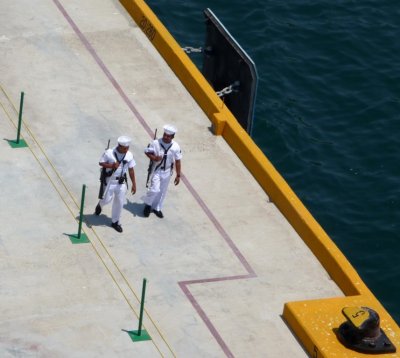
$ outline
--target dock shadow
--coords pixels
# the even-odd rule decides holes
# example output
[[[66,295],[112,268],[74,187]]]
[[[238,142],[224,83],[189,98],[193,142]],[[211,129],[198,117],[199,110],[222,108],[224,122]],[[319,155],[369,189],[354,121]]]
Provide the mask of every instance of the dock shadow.
[[[306,356],[311,357],[307,351],[303,344],[299,339],[288,323],[284,318],[282,314],[280,315],[279,315],[281,319],[284,323],[288,329],[289,329],[293,336],[299,344],[299,345],[303,350],[306,355]],[[317,357],[318,355],[318,350],[315,346],[313,356]]]
[[[18,139],[14,139],[4,138],[3,136],[3,140],[9,142],[9,143],[12,142],[16,143],[16,140]]]

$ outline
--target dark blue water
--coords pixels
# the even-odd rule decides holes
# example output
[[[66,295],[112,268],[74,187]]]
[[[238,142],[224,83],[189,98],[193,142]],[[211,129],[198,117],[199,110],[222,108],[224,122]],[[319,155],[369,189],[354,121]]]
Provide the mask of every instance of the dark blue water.
[[[286,0],[176,1],[149,0],[148,3],[181,45],[197,47],[203,46],[205,33],[202,11],[209,6],[256,63],[259,79],[253,135],[255,141],[287,181],[313,215],[358,271],[364,281],[399,324],[400,320],[400,238],[399,230],[400,212],[400,167],[399,163],[400,129],[400,2],[385,0],[335,0]],[[192,60],[201,67],[201,55],[192,54]]]

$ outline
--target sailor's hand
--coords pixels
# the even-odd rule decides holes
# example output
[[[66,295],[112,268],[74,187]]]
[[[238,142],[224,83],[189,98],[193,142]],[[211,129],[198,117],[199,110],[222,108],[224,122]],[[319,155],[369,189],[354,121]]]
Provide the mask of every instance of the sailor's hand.
[[[132,195],[134,195],[136,192],[136,185],[132,185],[131,190]]]
[[[113,169],[118,169],[118,168],[120,164],[118,161],[114,163],[113,164],[112,170]]]
[[[180,175],[178,175],[175,177],[174,184],[177,185],[180,183]]]

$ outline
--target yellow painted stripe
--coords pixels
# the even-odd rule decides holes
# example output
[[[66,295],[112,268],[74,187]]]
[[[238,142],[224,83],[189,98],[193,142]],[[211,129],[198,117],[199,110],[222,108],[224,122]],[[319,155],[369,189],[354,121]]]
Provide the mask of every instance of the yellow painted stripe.
[[[219,108],[223,108],[223,103],[197,68],[175,40],[143,0],[120,0],[121,3],[153,44],[191,94],[206,114],[211,118],[213,114],[218,112]]]
[[[142,0],[119,0],[166,61],[189,92],[212,122],[215,134],[222,135],[253,176],[315,255],[335,282],[347,297],[310,301],[286,303],[282,315],[312,357],[365,357],[365,355],[347,350],[338,342],[333,329],[338,327],[344,319],[341,311],[344,306],[367,306],[377,311],[381,318],[381,326],[395,345],[400,348],[400,331],[398,326],[360,278],[357,272],[302,203],[286,182],[241,126],[229,110],[218,97],[215,92],[168,31],[151,10]],[[381,355],[385,357],[396,357],[396,355]]]
[[[56,191],[75,221],[78,221],[76,217],[76,210],[80,209],[78,202],[71,191],[63,180],[36,137],[28,125],[23,121],[23,127],[35,144],[41,154],[43,155],[51,170],[56,176],[72,201],[76,208],[71,208],[65,199],[58,186],[52,178],[35,152],[32,148],[34,146],[28,146],[29,150]],[[86,234],[93,249],[128,305],[138,319],[139,315],[125,293],[118,281],[119,281],[113,273],[111,268],[107,264],[103,258],[99,250],[96,246],[90,234],[82,226],[82,231]],[[132,286],[105,245],[95,229],[91,226],[90,229],[111,261],[117,271],[135,298],[140,303],[139,295],[135,292]],[[14,113],[12,114],[8,112],[1,101],[0,104],[9,120],[14,127],[17,128],[15,121],[13,121],[12,117],[19,116],[15,105],[1,84],[0,85],[0,91],[4,94],[11,106]],[[158,326],[148,311],[144,307],[144,311],[173,357],[177,357],[175,353]],[[151,342],[163,358],[164,356],[156,342],[152,338]],[[144,324],[143,326],[144,330],[146,328]]]

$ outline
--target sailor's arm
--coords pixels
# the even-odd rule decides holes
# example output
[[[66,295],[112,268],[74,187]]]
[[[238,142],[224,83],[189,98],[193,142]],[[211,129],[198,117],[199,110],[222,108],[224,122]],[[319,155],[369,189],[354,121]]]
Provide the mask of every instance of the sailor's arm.
[[[157,156],[156,154],[148,152],[145,152],[146,156],[151,160],[157,162],[162,160],[163,156]]]
[[[178,185],[180,181],[181,171],[181,160],[177,160],[175,161],[176,171],[176,176],[174,182],[175,185]]]
[[[134,168],[129,168],[129,175],[132,183],[131,192],[133,194],[137,193],[136,192],[136,184]]]
[[[120,163],[117,161],[118,162],[111,163],[103,162],[99,162],[99,165],[104,168],[109,169],[116,169],[118,168]]]
[[[160,161],[164,158],[163,157],[162,155],[157,155],[158,151],[155,149],[156,143],[158,141],[153,141],[153,142],[148,145],[148,146],[144,151],[146,155],[151,161],[156,162]]]

